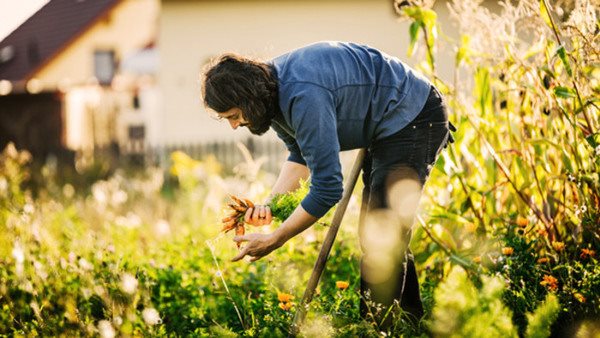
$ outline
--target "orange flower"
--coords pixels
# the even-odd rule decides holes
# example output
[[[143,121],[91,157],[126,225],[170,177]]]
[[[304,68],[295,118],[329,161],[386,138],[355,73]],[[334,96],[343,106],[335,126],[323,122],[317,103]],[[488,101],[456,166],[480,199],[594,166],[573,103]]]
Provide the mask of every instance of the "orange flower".
[[[520,216],[518,216],[516,222],[516,223],[518,226],[523,228],[527,226],[528,225],[528,221],[527,218]]]
[[[537,231],[537,233],[541,236],[547,236],[547,234],[548,234],[546,229],[544,228],[539,228]]]
[[[474,233],[476,231],[477,227],[474,223],[467,223],[465,226],[465,230],[469,233]]]
[[[503,247],[502,249],[502,253],[507,256],[509,256],[513,254],[514,252],[514,248],[510,247]]]
[[[477,256],[472,259],[474,263],[481,263],[481,257],[479,256]]]
[[[584,303],[586,302],[586,298],[581,294],[579,293],[575,293],[574,296],[580,303]]]
[[[564,250],[565,246],[566,245],[562,242],[557,241],[553,241],[552,243],[552,247],[558,252],[560,252]]]
[[[548,263],[549,259],[546,257],[541,257],[543,258],[539,258],[537,261],[538,264],[543,264]]]
[[[285,311],[289,311],[292,307],[295,304],[292,302],[280,302],[279,305],[280,308]]]
[[[594,257],[596,253],[595,250],[589,249],[584,249],[586,248],[582,249],[581,250],[580,258],[583,259],[585,259],[589,257]]]
[[[278,293],[278,299],[280,302],[287,303],[294,299],[294,296],[290,294],[284,293]]]
[[[554,277],[550,275],[544,275],[542,282],[540,282],[540,285],[545,286],[549,289],[549,290],[554,291],[558,288],[558,280]]]
[[[341,290],[344,290],[348,288],[349,287],[349,283],[345,281],[336,281],[336,287]]]

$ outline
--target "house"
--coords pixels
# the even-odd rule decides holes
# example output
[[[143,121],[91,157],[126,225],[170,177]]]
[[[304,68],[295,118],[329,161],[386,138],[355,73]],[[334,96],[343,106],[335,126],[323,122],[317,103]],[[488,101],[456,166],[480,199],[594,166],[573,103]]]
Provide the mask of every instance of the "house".
[[[120,116],[140,110],[139,94],[141,87],[147,86],[152,79],[142,78],[141,84],[139,74],[127,74],[120,71],[119,62],[153,45],[156,37],[156,24],[160,3],[156,0],[51,0],[0,42],[0,148],[13,141],[19,148],[29,149],[37,159],[44,160],[48,154],[63,154],[67,149],[88,154],[98,148],[107,147],[117,148],[127,136],[119,127]],[[134,137],[145,133],[138,128],[133,130]]]
[[[407,58],[407,48],[409,41],[408,22],[399,22],[392,0],[306,0],[302,1],[286,0],[229,0],[215,1],[193,0],[161,0],[159,47],[162,65],[158,74],[158,81],[163,100],[161,127],[162,131],[160,142],[166,144],[181,144],[230,139],[244,139],[251,137],[249,132],[238,130],[232,132],[227,124],[214,121],[206,114],[200,97],[199,74],[209,60],[224,52],[236,52],[261,58],[271,58],[292,49],[320,40],[343,40],[369,44],[404,60],[413,66],[421,60],[417,57]],[[448,57],[438,57],[438,68],[441,76],[450,80],[454,61],[453,50],[440,52]],[[446,33],[451,33],[448,10],[444,1],[434,7]]]

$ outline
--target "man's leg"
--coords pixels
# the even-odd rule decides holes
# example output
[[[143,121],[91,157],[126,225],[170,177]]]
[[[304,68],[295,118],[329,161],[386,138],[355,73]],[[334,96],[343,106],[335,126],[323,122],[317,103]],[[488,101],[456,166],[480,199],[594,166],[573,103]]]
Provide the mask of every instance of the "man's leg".
[[[361,304],[362,315],[370,315],[385,328],[391,325],[398,308],[388,313],[389,306],[399,306],[413,318],[417,321],[423,316],[423,309],[420,297],[417,275],[412,255],[409,251],[408,246],[410,242],[411,230],[421,193],[421,184],[416,173],[412,168],[404,167],[395,168],[392,173],[387,173],[388,169],[379,167],[371,172],[367,215],[361,223],[360,236],[363,253],[361,264],[361,288],[367,301]],[[379,314],[374,314],[378,311],[376,304],[384,305]]]
[[[366,217],[361,218],[360,237],[363,254],[361,262],[361,288],[363,295],[369,293],[371,301],[387,306],[399,303],[403,310],[417,320],[423,316],[423,308],[420,296],[417,274],[412,254],[408,251],[412,229],[423,186],[440,152],[448,141],[449,133],[448,115],[442,98],[437,90],[432,89],[424,109],[411,124],[392,136],[375,142],[369,149],[368,181],[365,181],[365,190],[368,186]],[[367,304],[361,304],[362,314],[367,308]]]

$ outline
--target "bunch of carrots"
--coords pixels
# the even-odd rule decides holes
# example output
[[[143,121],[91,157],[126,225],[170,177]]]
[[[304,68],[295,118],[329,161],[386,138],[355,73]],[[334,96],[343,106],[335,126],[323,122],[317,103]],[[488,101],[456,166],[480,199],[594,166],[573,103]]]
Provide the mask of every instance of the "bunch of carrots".
[[[221,231],[226,233],[234,229],[236,235],[240,236],[245,234],[245,223],[244,219],[246,212],[249,208],[254,208],[254,203],[248,199],[235,197],[237,196],[229,195],[233,203],[228,203],[231,213],[226,217],[222,219],[223,226]],[[240,245],[238,242],[238,248]]]

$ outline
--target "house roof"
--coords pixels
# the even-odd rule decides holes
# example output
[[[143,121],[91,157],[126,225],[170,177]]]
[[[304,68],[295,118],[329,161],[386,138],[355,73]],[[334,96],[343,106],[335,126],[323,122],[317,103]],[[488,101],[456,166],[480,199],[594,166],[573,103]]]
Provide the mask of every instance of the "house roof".
[[[51,0],[4,39],[0,43],[0,80],[21,81],[27,80],[57,55],[73,41],[107,13],[122,0]]]

